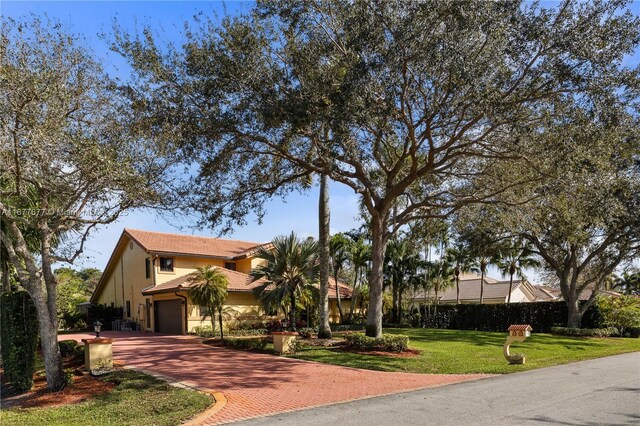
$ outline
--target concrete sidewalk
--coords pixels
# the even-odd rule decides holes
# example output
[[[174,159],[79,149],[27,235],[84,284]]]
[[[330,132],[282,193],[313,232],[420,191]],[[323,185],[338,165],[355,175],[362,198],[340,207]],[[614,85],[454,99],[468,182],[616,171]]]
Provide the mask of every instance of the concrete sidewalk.
[[[406,393],[279,415],[238,423],[244,425],[329,425],[333,424],[373,426],[392,425],[517,425],[540,424],[584,425],[640,424],[640,352],[626,354],[490,378],[483,380]]]

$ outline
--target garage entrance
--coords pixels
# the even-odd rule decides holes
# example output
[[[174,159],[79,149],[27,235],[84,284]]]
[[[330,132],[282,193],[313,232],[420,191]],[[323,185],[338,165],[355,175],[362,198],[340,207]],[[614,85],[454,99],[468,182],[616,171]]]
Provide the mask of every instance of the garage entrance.
[[[155,331],[157,332],[173,334],[183,334],[182,315],[182,309],[181,300],[175,299],[176,300],[158,301],[154,301],[155,313]]]

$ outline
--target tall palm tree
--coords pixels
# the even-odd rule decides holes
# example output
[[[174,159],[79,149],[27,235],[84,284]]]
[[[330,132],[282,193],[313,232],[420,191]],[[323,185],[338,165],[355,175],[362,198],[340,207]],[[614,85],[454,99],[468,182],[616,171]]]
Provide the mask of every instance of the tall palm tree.
[[[494,263],[498,266],[503,275],[510,275],[509,291],[507,303],[510,303],[513,286],[513,277],[517,274],[521,279],[525,278],[524,273],[524,269],[541,266],[539,262],[536,258],[529,242],[522,242],[512,241],[510,244],[499,249],[494,259]]]
[[[339,275],[350,257],[350,252],[351,240],[342,234],[336,234],[331,237],[329,245],[332,268],[334,276],[336,297],[340,321],[343,324],[343,313],[341,303],[338,281]]]
[[[223,330],[223,309],[227,296],[227,290],[229,282],[228,277],[218,268],[209,265],[202,267],[198,267],[188,280],[190,284],[189,291],[189,296],[194,304],[207,307],[211,318],[212,330],[215,335],[215,318],[217,312],[220,328],[221,338],[224,339]]]
[[[330,229],[329,186],[326,174],[320,174],[320,184],[318,208],[319,234],[319,245],[318,249],[319,263],[319,291],[318,306],[319,316],[318,337],[327,339],[332,337],[329,321],[329,298],[330,238]]]
[[[359,293],[358,289],[361,280],[362,280],[371,257],[371,248],[362,238],[358,238],[351,246],[350,255],[350,261],[354,270],[353,292],[351,302],[349,313],[347,318],[347,322],[351,323],[357,300]]]
[[[454,282],[452,278],[453,276],[453,268],[446,258],[444,258],[430,263],[429,268],[431,269],[430,278],[431,285],[434,291],[435,299],[434,310],[434,314],[437,313],[437,305],[439,304],[438,293],[447,289],[452,286]]]
[[[459,243],[454,246],[447,248],[446,257],[447,261],[453,266],[453,272],[455,277],[456,291],[456,303],[460,304],[460,291],[459,282],[460,274],[470,271],[471,267],[471,259],[469,251],[467,247],[460,243]]]
[[[484,286],[485,282],[484,278],[486,274],[487,268],[493,261],[493,257],[486,254],[477,254],[474,260],[474,264],[471,268],[472,271],[481,274],[480,299],[480,304],[483,304]]]
[[[318,244],[311,239],[300,240],[293,231],[290,235],[277,237],[273,240],[271,249],[261,248],[256,252],[256,257],[267,261],[250,272],[254,280],[264,279],[266,281],[254,289],[254,293],[263,305],[271,306],[276,305],[282,305],[288,295],[290,302],[290,328],[295,331],[296,327],[296,298],[306,288],[313,285],[317,280],[319,270],[318,259]]]

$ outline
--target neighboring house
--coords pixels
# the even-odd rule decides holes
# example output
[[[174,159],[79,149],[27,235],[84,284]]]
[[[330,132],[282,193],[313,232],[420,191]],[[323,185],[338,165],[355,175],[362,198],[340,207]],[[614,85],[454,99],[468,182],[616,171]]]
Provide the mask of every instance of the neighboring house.
[[[259,283],[252,282],[250,271],[264,261],[254,256],[258,248],[269,244],[195,236],[164,233],[131,229],[124,229],[91,299],[92,303],[123,307],[124,318],[136,322],[142,330],[182,334],[197,326],[210,324],[210,317],[204,308],[193,304],[188,296],[189,276],[197,267],[210,265],[221,269],[229,279],[226,307],[230,308],[232,322],[253,322],[271,318],[264,312],[252,291]],[[330,309],[332,322],[339,322],[335,291],[335,281],[330,286]],[[351,288],[339,282],[343,309],[348,309],[351,296]]]
[[[540,286],[532,285],[527,280],[514,279],[511,292],[511,303],[520,303],[557,300],[555,297]],[[507,303],[509,294],[509,280],[503,280],[501,281],[485,276],[484,283],[483,304],[490,304]],[[467,304],[480,303],[480,291],[481,275],[472,273],[460,274],[459,284],[460,290],[460,303]],[[440,304],[456,304],[457,300],[456,286],[454,285],[439,294],[438,299]],[[418,295],[415,299],[420,300],[424,296]],[[434,295],[432,291],[430,295],[432,299]]]

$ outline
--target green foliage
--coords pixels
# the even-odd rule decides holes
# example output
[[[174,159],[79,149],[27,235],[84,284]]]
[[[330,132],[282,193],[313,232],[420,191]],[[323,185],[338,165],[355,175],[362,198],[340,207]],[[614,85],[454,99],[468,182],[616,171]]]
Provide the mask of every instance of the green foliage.
[[[273,238],[272,247],[259,247],[255,257],[267,261],[251,271],[252,279],[263,281],[253,291],[256,296],[266,310],[277,309],[281,308],[288,298],[290,317],[290,327],[295,329],[297,324],[296,311],[297,306],[296,298],[301,298],[307,290],[314,291],[316,290],[313,284],[317,282],[319,270],[318,259],[318,247],[316,242],[310,239],[300,240],[293,231],[290,235]]]
[[[4,292],[0,297],[1,313],[1,335],[2,361],[5,375],[8,381],[19,390],[27,390],[32,387],[35,362],[35,355],[38,339],[38,325],[35,306],[27,292],[23,291]]]
[[[84,351],[84,346],[80,345],[76,340],[63,340],[59,341],[59,345],[60,351],[62,357],[79,356],[83,355]]]
[[[211,338],[216,336],[215,332],[214,331],[210,325],[206,325],[202,326],[197,326],[192,329],[191,333],[203,338]]]
[[[209,266],[199,267],[190,276],[188,282],[191,284],[189,288],[189,297],[194,304],[205,306],[209,309],[209,313],[211,318],[211,331],[215,334],[216,313],[218,314],[221,328],[221,336],[223,332],[222,327],[223,308],[227,297],[227,290],[229,282],[228,277],[218,268]]]
[[[225,345],[229,346],[233,348],[247,350],[262,350],[266,348],[268,342],[266,338],[244,337],[231,337],[224,340]]]
[[[405,335],[395,334],[383,334],[380,338],[375,338],[367,336],[363,333],[350,333],[345,335],[346,345],[349,347],[357,350],[370,351],[402,352],[408,348],[409,337]]]
[[[535,332],[549,333],[552,327],[559,325],[566,325],[568,316],[567,305],[563,302],[537,302],[535,303],[481,304],[439,305],[437,313],[426,319],[428,327],[446,329],[492,331],[506,331],[510,324],[530,324]],[[589,306],[582,319],[582,328],[602,328],[605,324],[599,308],[596,304]]]
[[[56,301],[58,317],[63,328],[80,328],[86,325],[81,313],[76,307],[81,303],[88,302],[96,286],[101,274],[100,270],[93,268],[87,268],[77,271],[70,268],[60,268],[55,271],[56,278],[58,283],[57,290],[57,297]]]
[[[620,297],[600,297],[597,302],[599,308],[606,324],[610,326],[616,327],[620,330],[620,334],[624,336],[624,329],[640,327],[640,299],[632,296],[622,296]]]
[[[311,339],[314,332],[315,333],[317,331],[312,328],[304,327],[306,328],[300,328],[298,331],[300,338],[305,339]]]
[[[551,333],[554,334],[572,336],[595,337],[608,337],[618,335],[619,331],[616,327],[612,327],[596,329],[575,328],[565,327],[551,327]]]

